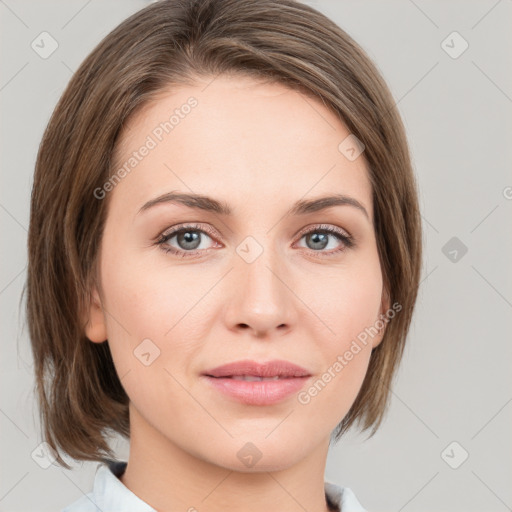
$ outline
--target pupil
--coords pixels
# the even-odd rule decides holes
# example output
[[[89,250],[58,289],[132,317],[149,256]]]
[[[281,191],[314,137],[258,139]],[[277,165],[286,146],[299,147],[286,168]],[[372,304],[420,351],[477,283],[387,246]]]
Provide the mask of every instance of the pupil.
[[[316,233],[312,235],[311,236],[311,240],[313,241],[314,247],[310,247],[316,249],[321,249],[326,248],[328,235],[324,233]]]
[[[188,249],[194,249],[198,247],[200,242],[200,237],[199,233],[186,231],[178,235],[178,242],[180,245],[184,244],[183,248]]]

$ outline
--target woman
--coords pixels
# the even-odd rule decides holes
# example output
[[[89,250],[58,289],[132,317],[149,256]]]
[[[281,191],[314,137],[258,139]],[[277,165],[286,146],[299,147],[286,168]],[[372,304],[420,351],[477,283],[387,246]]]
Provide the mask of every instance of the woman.
[[[371,61],[344,31],[316,10],[293,0],[163,0],[137,12],[112,31],[83,62],[60,99],[44,135],[36,164],[31,206],[27,308],[44,436],[59,463],[68,469],[58,450],[78,460],[100,461],[93,490],[65,509],[69,512],[96,510],[270,510],[349,511],[364,510],[351,490],[323,480],[329,442],[338,439],[355,423],[374,434],[384,417],[394,373],[401,358],[416,299],[421,265],[421,227],[416,187],[403,125],[387,86]],[[108,441],[109,432],[130,439],[129,461],[117,461]]]

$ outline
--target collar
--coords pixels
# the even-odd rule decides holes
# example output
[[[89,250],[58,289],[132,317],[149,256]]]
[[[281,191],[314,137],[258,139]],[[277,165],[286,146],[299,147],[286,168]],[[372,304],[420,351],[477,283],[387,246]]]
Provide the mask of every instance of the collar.
[[[124,472],[127,466],[127,461],[106,460],[97,467],[92,491],[61,512],[91,512],[98,509],[90,508],[94,504],[101,511],[116,511],[157,512],[152,507],[137,496],[124,485],[119,478]],[[350,488],[343,488],[332,482],[325,481],[324,485],[326,498],[329,508],[337,512],[366,512]]]

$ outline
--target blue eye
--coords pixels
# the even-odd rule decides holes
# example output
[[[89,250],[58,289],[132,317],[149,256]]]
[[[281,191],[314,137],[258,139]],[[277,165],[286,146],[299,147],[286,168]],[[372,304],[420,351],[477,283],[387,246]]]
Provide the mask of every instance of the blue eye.
[[[160,235],[156,243],[167,253],[180,257],[195,257],[200,256],[209,250],[209,247],[200,247],[206,238],[211,240],[214,236],[213,230],[205,226],[195,224],[180,227],[164,234]],[[329,225],[320,225],[312,228],[305,232],[301,233],[300,240],[304,238],[308,241],[307,248],[310,252],[319,254],[323,257],[327,257],[353,247],[355,244],[352,236],[339,228]],[[342,246],[329,251],[324,250],[329,244],[331,238],[335,240]],[[176,247],[168,243],[175,238]]]
[[[189,226],[185,226],[160,236],[157,242],[166,253],[171,253],[180,257],[184,257],[194,255],[198,252],[208,250],[204,248],[199,248],[205,236],[211,238],[207,232],[198,225],[191,225]],[[178,248],[168,245],[168,242],[176,237],[176,243],[178,244]]]
[[[302,234],[301,239],[304,238],[312,243],[307,247],[316,253],[324,250],[329,244],[329,238],[333,238],[342,243],[341,247],[327,252],[327,255],[333,254],[354,246],[354,242],[352,237],[340,229],[333,226],[325,225],[318,226]]]

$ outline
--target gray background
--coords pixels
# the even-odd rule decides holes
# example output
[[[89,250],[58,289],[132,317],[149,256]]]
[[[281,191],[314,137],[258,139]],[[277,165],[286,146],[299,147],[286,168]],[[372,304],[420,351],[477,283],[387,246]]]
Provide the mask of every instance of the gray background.
[[[391,88],[407,128],[420,189],[425,249],[421,289],[405,355],[393,391],[393,399],[385,423],[373,438],[352,432],[330,451],[325,478],[353,489],[365,508],[375,511],[512,511],[511,466],[512,382],[511,370],[512,246],[510,225],[512,205],[512,99],[511,42],[512,0],[460,1],[351,1],[319,0],[307,2],[330,17],[356,39],[375,61]],[[2,163],[0,207],[1,243],[0,304],[2,335],[0,426],[1,430],[0,507],[2,511],[57,511],[91,489],[96,463],[83,463],[70,472],[52,464],[44,470],[32,457],[41,441],[33,394],[32,359],[19,296],[26,276],[26,242],[32,174],[39,142],[50,115],[73,72],[101,38],[126,17],[149,3],[142,0],[0,1],[1,72],[0,81]],[[43,30],[59,42],[56,51],[44,60],[30,46]],[[119,457],[127,461],[128,447],[121,440],[117,444]],[[453,31],[457,31],[470,47],[456,58],[464,44]]]

